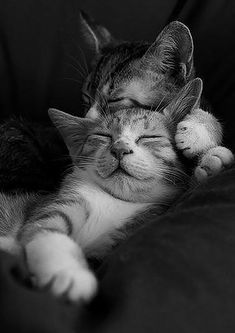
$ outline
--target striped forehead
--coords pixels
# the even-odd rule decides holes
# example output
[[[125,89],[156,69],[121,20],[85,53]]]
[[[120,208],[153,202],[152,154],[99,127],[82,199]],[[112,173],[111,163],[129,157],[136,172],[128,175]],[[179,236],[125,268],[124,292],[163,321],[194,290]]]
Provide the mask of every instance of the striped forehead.
[[[112,117],[108,123],[107,128],[114,132],[119,134],[129,132],[156,131],[160,130],[162,131],[166,130],[164,120],[162,115],[157,113],[142,111],[144,112],[136,112],[132,109],[129,113],[129,111],[126,112],[123,110]]]
[[[95,68],[96,68],[93,74],[93,81],[102,82],[102,85],[106,83],[103,81],[107,81],[107,77],[118,75],[121,71],[129,65],[133,60],[141,58],[144,54],[149,46],[149,44],[141,42],[141,43],[136,42],[134,43],[130,43],[126,42],[128,43],[123,43],[111,49],[106,50],[98,61]]]
[[[140,78],[134,77],[133,79],[128,81],[124,86],[122,89],[122,96],[125,97],[131,98],[138,101],[143,104],[148,102],[150,97],[152,97],[152,88],[151,81],[147,80],[141,80]]]

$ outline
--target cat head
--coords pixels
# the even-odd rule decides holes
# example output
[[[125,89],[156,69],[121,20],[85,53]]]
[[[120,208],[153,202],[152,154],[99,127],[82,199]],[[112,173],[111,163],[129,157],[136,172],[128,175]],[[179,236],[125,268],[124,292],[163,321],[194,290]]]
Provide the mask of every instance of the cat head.
[[[92,70],[84,84],[83,89],[83,95],[84,101],[87,106],[87,117],[93,118],[97,117],[102,110],[108,107],[116,110],[122,108],[141,107],[145,109],[157,109],[164,108],[175,96],[180,89],[189,81],[194,78],[193,59],[193,41],[189,30],[183,23],[175,21],[167,25],[152,44],[144,42],[123,42],[115,40],[107,29],[97,24],[84,13],[81,16],[82,27],[85,32],[86,38],[94,51],[94,61]]]
[[[95,183],[105,191],[122,200],[141,202],[153,202],[161,197],[170,198],[180,190],[176,185],[183,173],[183,168],[179,160],[174,143],[174,133],[178,122],[184,118],[186,114],[196,107],[200,98],[203,82],[199,79],[195,79],[185,86],[174,100],[166,107],[162,113],[138,108],[129,108],[113,113],[111,112],[94,119],[76,117],[54,109],[49,110],[50,117],[61,133],[69,150],[79,177]]]

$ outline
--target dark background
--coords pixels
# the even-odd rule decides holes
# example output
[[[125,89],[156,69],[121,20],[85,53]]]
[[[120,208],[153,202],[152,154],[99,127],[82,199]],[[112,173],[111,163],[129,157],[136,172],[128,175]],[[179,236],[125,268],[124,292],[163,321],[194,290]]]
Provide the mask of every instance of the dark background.
[[[235,326],[235,184],[235,172],[233,168],[184,196],[185,200],[161,219],[151,216],[145,226],[126,242],[120,245],[103,264],[98,272],[100,279],[100,294],[90,306],[73,306],[54,299],[46,291],[36,292],[27,283],[22,265],[20,270],[16,260],[2,253],[0,259],[0,326],[2,332],[100,332],[207,333],[235,332]],[[45,127],[50,124],[47,114],[48,107],[54,107],[76,114],[82,114],[80,90],[85,70],[83,51],[88,54],[80,32],[79,9],[85,10],[99,22],[106,26],[117,38],[129,40],[154,40],[162,28],[170,21],[177,19],[187,24],[191,29],[195,44],[195,62],[197,73],[204,81],[204,91],[213,108],[213,112],[223,123],[226,144],[234,148],[235,143],[233,130],[235,89],[234,67],[235,63],[235,2],[223,0],[190,0],[186,1],[154,0],[137,1],[131,0],[107,1],[51,0],[0,0],[0,118],[3,120],[14,114],[38,123]]]

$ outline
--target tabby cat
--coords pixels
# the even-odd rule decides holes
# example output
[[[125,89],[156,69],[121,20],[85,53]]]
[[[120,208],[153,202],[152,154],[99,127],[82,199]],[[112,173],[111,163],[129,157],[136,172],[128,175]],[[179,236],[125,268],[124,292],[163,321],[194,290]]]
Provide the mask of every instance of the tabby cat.
[[[117,239],[124,236],[122,228],[134,222],[136,218],[151,208],[156,215],[161,214],[163,205],[170,204],[185,188],[187,177],[175,147],[174,136],[178,123],[190,112],[196,108],[201,95],[202,83],[201,79],[194,79],[183,88],[168,106],[160,112],[155,112],[139,107],[107,112],[94,119],[76,117],[54,109],[49,110],[49,115],[61,134],[69,150],[73,163],[72,172],[66,176],[57,195],[44,198],[37,195],[24,195],[16,196],[0,195],[0,248],[16,254],[25,253],[29,270],[34,277],[35,283],[40,287],[49,285],[54,295],[66,295],[70,301],[88,300],[96,293],[97,287],[96,278],[89,268],[85,257],[102,257],[110,247],[114,245]]]
[[[104,28],[90,25],[83,17],[83,22],[92,37],[98,55],[97,62],[84,87],[84,98],[88,99],[89,107],[86,118],[78,118],[57,110],[50,110],[50,116],[62,135],[70,153],[73,163],[72,172],[66,176],[58,193],[54,196],[24,195],[9,196],[2,193],[0,197],[0,248],[16,254],[25,253],[29,269],[34,278],[35,283],[40,287],[49,285],[54,295],[66,295],[70,301],[88,300],[96,293],[97,285],[96,278],[89,268],[85,258],[103,256],[110,247],[114,245],[117,239],[124,236],[123,227],[131,224],[146,211],[153,209],[156,215],[161,214],[165,205],[169,204],[185,189],[188,179],[176,148],[182,149],[188,157],[205,152],[196,173],[201,178],[208,175],[208,170],[213,173],[220,170],[222,165],[231,163],[233,157],[230,151],[223,147],[216,147],[221,140],[221,127],[214,117],[198,108],[200,102],[202,83],[200,79],[191,80],[194,76],[192,57],[193,49],[191,36],[187,28],[176,21],[166,28],[151,47],[145,43],[116,43]],[[202,164],[206,158],[206,168]],[[195,138],[200,132],[196,143]]]
[[[162,110],[175,96],[184,85],[195,76],[193,61],[193,41],[190,31],[183,23],[176,21],[172,22],[163,29],[153,44],[142,42],[127,42],[117,41],[105,27],[96,24],[86,13],[81,13],[82,28],[95,52],[92,70],[87,78],[83,88],[83,97],[87,107],[86,117],[94,119],[106,108],[113,109],[131,108],[140,107],[147,110]],[[233,155],[227,148],[219,146],[222,141],[222,128],[216,118],[211,114],[201,109],[199,100],[197,107],[181,121],[178,125],[175,137],[176,146],[189,159],[196,157],[198,164],[194,172],[197,181],[202,181],[210,175],[218,174],[224,166],[232,165]]]

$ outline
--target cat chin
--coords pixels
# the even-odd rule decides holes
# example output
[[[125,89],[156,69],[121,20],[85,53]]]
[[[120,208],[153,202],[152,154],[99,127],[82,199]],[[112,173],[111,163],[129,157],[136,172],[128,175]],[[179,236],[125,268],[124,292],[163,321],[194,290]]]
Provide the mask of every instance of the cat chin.
[[[128,182],[141,181],[139,182],[148,181],[153,181],[154,179],[152,175],[151,176],[146,173],[145,174],[141,173],[142,174],[135,172],[130,168],[117,167],[117,168],[108,174],[106,173],[100,172],[100,170],[99,169],[95,171],[97,177],[101,177],[100,178],[108,181],[114,179],[117,181],[122,182]]]
[[[136,184],[135,188],[126,187],[124,191],[122,186],[120,186],[116,183],[103,184],[99,185],[103,190],[111,195],[116,198],[124,201],[140,203],[169,203],[173,201],[176,197],[180,190],[172,186],[167,186],[160,182],[158,183],[149,182],[148,184]]]
[[[129,176],[114,176],[107,178],[103,178],[93,170],[82,170],[76,169],[77,173],[77,177],[84,181],[88,181],[94,184],[99,187],[103,191],[120,200],[131,202],[142,203],[155,203],[164,201],[168,203],[172,201],[180,191],[179,189],[172,185],[168,185],[164,183],[163,179],[159,178],[160,179],[139,180],[133,177]]]
[[[175,191],[175,187],[165,185],[161,180],[151,179],[140,180],[130,176],[112,175],[114,176],[104,179],[99,176],[96,176],[95,182],[102,190],[116,198],[121,200],[130,202],[147,203],[151,203],[155,202],[159,199],[168,198],[173,198]]]

